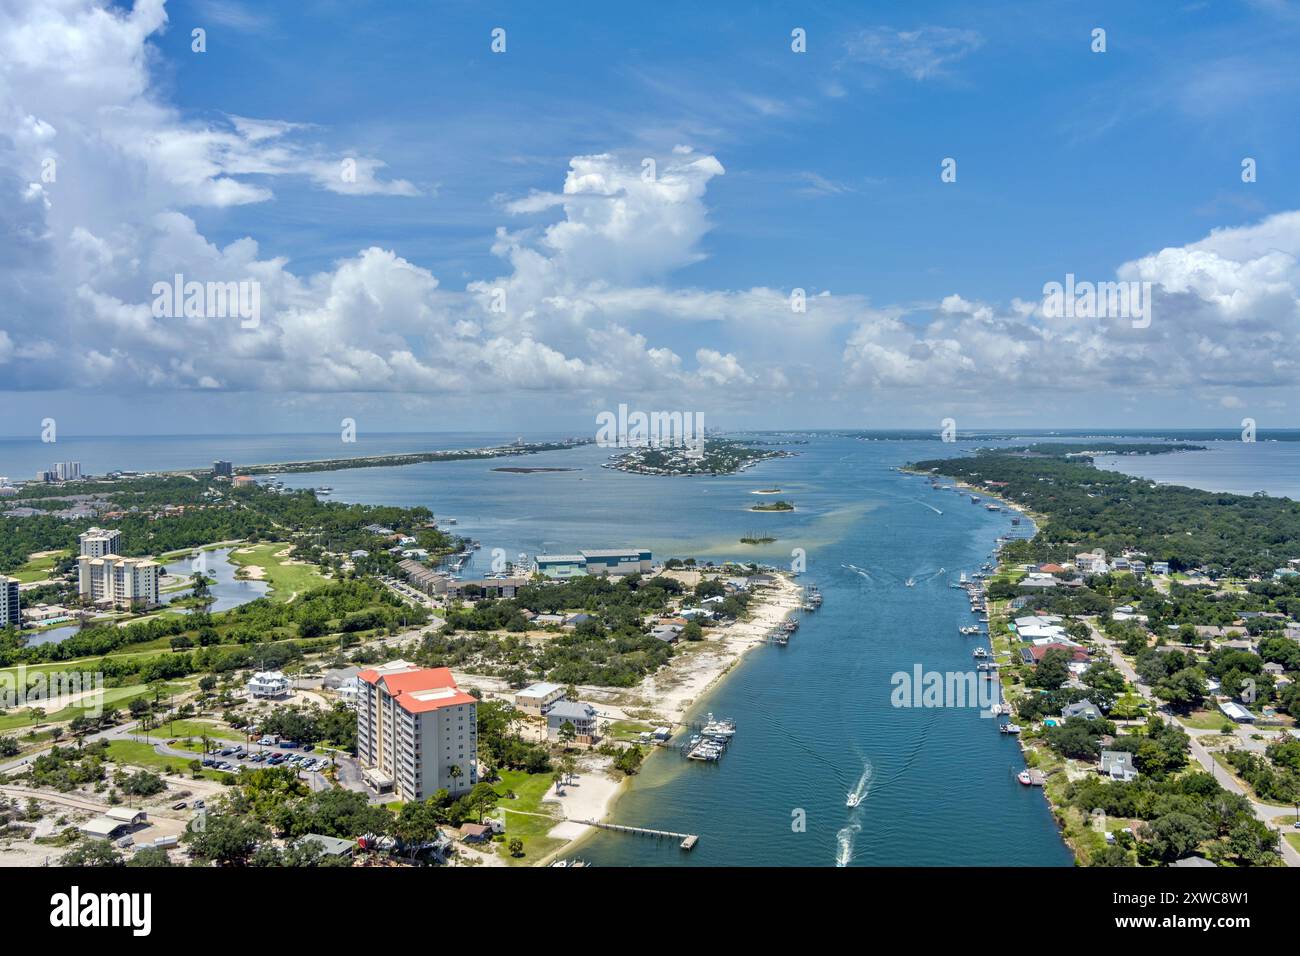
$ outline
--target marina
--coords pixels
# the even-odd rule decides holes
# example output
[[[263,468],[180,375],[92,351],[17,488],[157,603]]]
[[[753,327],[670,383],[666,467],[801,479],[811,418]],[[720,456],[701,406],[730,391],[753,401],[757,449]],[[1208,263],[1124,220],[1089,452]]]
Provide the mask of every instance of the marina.
[[[716,762],[725,753],[736,733],[736,721],[728,718],[714,718],[713,713],[708,713],[703,723],[692,728],[696,731],[682,747],[681,752],[688,759],[707,762]]]

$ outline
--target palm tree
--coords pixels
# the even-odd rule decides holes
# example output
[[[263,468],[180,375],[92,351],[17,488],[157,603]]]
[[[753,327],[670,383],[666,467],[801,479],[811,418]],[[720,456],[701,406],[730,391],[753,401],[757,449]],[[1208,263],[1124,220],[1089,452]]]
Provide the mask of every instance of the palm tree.
[[[459,765],[450,765],[448,772],[449,776],[455,781],[457,781],[464,775]]]

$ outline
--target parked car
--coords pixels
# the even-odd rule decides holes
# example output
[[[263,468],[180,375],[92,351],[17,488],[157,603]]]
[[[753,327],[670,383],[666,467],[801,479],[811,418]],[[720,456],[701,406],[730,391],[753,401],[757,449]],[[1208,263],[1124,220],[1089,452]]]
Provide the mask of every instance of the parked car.
[[[183,800],[172,805],[171,810],[183,810],[187,808],[187,803]]]
[[[314,750],[314,744],[309,742],[302,745],[302,749],[305,751],[310,751]]]

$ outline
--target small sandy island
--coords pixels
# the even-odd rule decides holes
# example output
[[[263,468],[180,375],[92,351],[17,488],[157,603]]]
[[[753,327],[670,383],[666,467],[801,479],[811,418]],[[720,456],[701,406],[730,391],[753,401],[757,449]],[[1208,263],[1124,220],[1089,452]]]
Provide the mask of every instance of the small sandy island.
[[[531,474],[544,473],[571,472],[580,471],[580,468],[568,467],[530,467],[511,466],[507,467],[495,467],[490,470],[497,472],[516,474]]]

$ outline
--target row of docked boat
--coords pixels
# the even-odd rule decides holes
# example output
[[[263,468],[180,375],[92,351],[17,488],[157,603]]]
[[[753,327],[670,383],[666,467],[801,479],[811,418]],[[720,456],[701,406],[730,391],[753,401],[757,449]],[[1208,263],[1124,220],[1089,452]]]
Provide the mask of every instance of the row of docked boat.
[[[715,718],[712,713],[708,713],[698,733],[692,735],[685,749],[686,756],[690,759],[711,762],[719,760],[728,747],[736,732],[736,721],[730,718]]]
[[[823,597],[818,587],[814,585],[809,585],[806,591],[802,609],[806,612],[811,612],[815,611],[821,607],[823,601]]]

